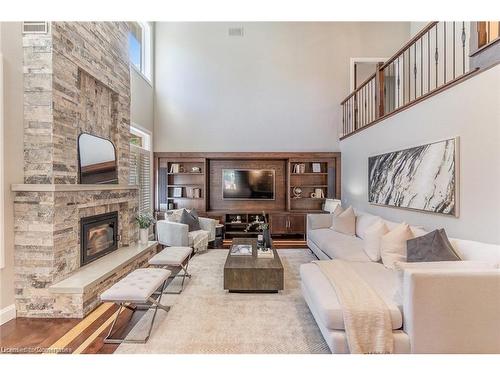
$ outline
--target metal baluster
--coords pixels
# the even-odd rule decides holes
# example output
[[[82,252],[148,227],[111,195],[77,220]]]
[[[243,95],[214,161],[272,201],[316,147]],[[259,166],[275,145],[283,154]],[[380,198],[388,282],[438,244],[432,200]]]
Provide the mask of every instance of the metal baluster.
[[[421,76],[421,85],[420,96],[424,95],[423,94],[423,35],[421,39],[420,38],[421,49],[420,47],[421,57],[421,66],[420,64],[421,70],[420,74]]]
[[[408,49],[408,102],[412,101],[411,100],[411,66],[410,68],[411,60],[411,49]]]
[[[465,22],[462,22],[462,33],[461,40],[462,38],[463,62],[463,74],[465,74],[465,45],[466,39],[465,26]]]
[[[399,60],[399,56],[397,59],[397,105],[399,109],[400,101],[400,77]]]
[[[345,135],[345,102],[342,106],[342,123],[343,135]]]
[[[437,25],[436,23],[435,44],[435,84],[435,88],[437,88],[438,84],[438,32]]]
[[[357,92],[356,92],[353,98],[353,130],[357,129],[356,128],[357,120]]]
[[[444,42],[444,46],[443,50],[444,54],[443,53],[444,71],[444,82],[445,84],[447,80],[446,73],[446,64],[447,66],[446,60],[447,56],[446,45],[446,21],[443,22]]]
[[[431,77],[430,64],[430,38],[431,40],[430,30],[427,34],[428,46],[428,72],[427,70],[428,77],[428,81],[427,92],[431,91],[430,90],[430,82]]]
[[[415,41],[414,48],[414,70],[414,99],[416,99],[417,95],[417,67],[416,63],[417,59],[417,53],[416,55],[417,49],[417,44]]]
[[[362,101],[362,111],[361,116],[360,127],[364,126],[365,120],[365,91],[365,87],[363,87],[361,91]]]
[[[368,100],[369,106],[369,122],[372,122],[372,86],[373,80],[370,80],[369,83],[368,88],[369,86],[369,102]]]
[[[456,36],[456,22],[453,22],[453,78],[454,80],[456,76],[455,69],[455,63],[456,65],[455,58],[455,54],[456,44],[455,40]]]

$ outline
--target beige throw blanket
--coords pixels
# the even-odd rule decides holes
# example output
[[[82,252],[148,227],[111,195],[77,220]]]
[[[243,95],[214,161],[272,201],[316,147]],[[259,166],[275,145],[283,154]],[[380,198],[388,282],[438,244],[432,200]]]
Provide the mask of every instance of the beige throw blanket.
[[[343,317],[346,335],[350,352],[354,354],[381,353],[392,353],[394,345],[390,313],[387,306],[370,285],[366,283],[346,261],[338,260],[331,260],[327,261],[314,261],[318,266],[334,288],[343,312]]]

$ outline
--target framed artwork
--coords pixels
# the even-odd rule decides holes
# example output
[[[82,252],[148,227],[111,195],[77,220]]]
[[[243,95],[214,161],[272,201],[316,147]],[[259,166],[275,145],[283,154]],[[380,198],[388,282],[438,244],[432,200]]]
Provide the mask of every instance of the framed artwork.
[[[368,162],[368,201],[372,204],[419,210],[427,212],[449,215],[458,217],[458,157],[459,153],[458,146],[459,141],[458,137],[407,149],[369,157]]]
[[[313,173],[320,173],[321,171],[321,167],[320,163],[312,163],[312,169]]]
[[[182,189],[181,187],[177,187],[173,189],[173,197],[177,198],[181,198],[182,196]]]

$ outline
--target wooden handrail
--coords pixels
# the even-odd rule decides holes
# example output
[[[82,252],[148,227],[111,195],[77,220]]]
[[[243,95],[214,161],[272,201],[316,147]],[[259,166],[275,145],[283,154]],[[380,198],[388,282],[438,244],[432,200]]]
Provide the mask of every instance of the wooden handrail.
[[[380,69],[384,69],[386,67],[395,60],[425,34],[436,25],[439,23],[436,21],[432,21],[434,22],[431,22],[427,25],[418,33],[392,56],[380,67]]]
[[[375,78],[376,74],[377,73],[374,73],[370,76],[364,81],[350,94],[340,103],[342,105],[354,95],[360,90],[370,81]]]

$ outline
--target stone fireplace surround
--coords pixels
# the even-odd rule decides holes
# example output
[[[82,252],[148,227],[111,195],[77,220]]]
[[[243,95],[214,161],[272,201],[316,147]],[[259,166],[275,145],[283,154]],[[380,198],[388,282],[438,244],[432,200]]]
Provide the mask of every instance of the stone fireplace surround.
[[[132,270],[143,265],[156,250],[156,242],[141,247],[137,245],[138,229],[135,219],[138,211],[138,188],[128,185],[129,165],[130,78],[127,35],[128,27],[124,22],[51,22],[48,34],[23,34],[24,67],[24,184],[13,185],[15,218],[15,293],[17,317],[83,317],[99,305],[98,294]],[[78,185],[77,140],[82,131],[111,140],[116,147],[119,185]],[[80,218],[113,211],[118,211],[118,232],[120,236],[117,250],[80,268]]]

